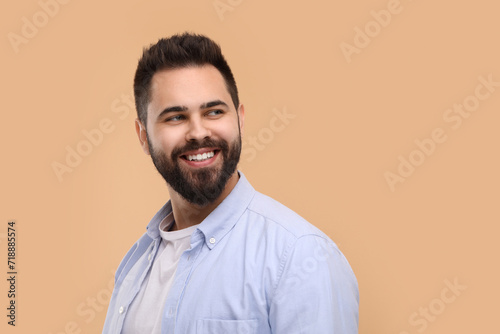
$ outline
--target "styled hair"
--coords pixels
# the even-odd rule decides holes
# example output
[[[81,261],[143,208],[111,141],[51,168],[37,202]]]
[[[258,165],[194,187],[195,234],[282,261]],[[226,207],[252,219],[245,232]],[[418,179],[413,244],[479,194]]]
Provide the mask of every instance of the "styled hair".
[[[197,34],[185,33],[181,34],[177,34],[167,38],[163,38],[143,50],[143,54],[138,63],[134,79],[134,89],[135,103],[138,117],[142,123],[146,126],[147,120],[147,109],[150,99],[150,90],[152,78],[154,74],[161,70],[182,68],[195,66],[198,67],[209,64],[213,66],[220,72],[224,79],[227,88],[236,110],[239,105],[238,93],[236,83],[230,68],[221,52],[220,46],[212,40],[205,36]]]

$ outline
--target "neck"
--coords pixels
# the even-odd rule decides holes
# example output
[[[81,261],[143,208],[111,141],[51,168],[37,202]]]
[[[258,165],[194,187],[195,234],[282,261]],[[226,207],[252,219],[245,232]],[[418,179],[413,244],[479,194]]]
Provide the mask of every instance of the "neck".
[[[170,196],[175,224],[172,230],[181,230],[200,223],[226,198],[236,185],[239,179],[238,171],[235,171],[228,181],[222,193],[215,201],[210,203],[205,206],[200,206],[190,203],[168,185],[168,188]]]

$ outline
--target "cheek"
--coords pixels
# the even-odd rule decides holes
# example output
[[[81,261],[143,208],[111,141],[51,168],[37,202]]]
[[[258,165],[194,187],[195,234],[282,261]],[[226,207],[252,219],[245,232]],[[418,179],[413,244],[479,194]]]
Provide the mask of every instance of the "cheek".
[[[174,131],[170,130],[168,131],[159,131],[156,138],[155,143],[155,147],[160,148],[163,152],[169,156],[175,147],[182,145],[182,141],[184,137]]]
[[[238,137],[239,135],[238,125],[237,120],[230,120],[223,122],[222,122],[215,127],[213,133],[217,136],[226,140],[227,141],[232,141]]]

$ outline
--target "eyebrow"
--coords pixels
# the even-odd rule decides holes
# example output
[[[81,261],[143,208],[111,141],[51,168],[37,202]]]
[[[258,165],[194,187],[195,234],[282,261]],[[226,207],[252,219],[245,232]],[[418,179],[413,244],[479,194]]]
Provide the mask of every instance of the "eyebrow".
[[[186,111],[189,109],[185,106],[171,106],[173,107],[168,107],[163,110],[157,117],[157,119],[159,119],[163,117],[167,114],[173,112],[179,112]]]
[[[220,100],[214,100],[200,105],[200,109],[205,109],[210,108],[216,106],[222,105],[223,106],[228,107],[228,105],[224,102]]]
[[[163,117],[167,114],[173,112],[183,112],[188,110],[188,106],[172,106],[164,109],[157,117],[157,119],[159,119]],[[216,106],[223,106],[228,107],[228,105],[224,102],[220,100],[215,100],[213,101],[207,102],[200,105],[200,109],[205,109],[210,108]]]

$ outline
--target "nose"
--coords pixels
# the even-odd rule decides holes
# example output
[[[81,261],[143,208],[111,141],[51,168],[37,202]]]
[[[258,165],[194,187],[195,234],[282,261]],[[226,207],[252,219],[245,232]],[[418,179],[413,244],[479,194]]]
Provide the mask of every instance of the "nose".
[[[200,117],[191,117],[188,124],[188,127],[186,135],[186,140],[189,141],[201,141],[206,138],[210,137],[211,133],[209,129],[203,121],[204,120]]]

